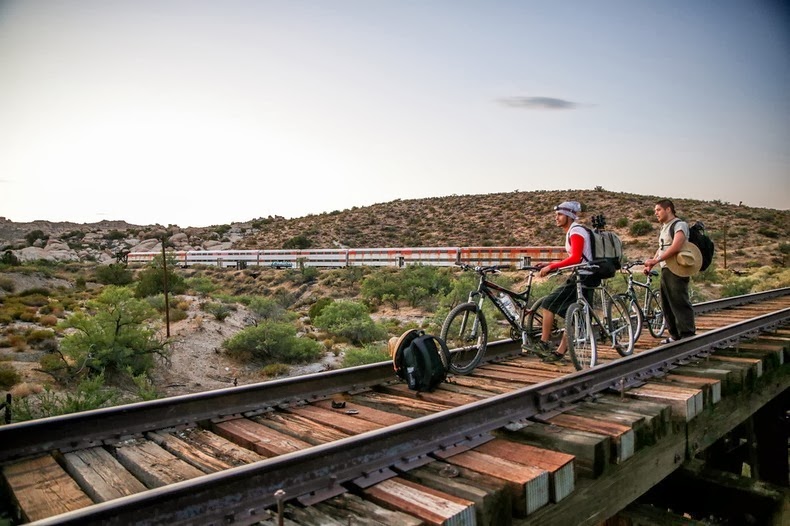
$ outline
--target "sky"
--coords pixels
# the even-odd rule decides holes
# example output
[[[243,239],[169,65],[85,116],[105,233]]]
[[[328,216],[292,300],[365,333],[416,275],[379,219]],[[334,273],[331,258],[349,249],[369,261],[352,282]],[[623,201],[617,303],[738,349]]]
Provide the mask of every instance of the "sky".
[[[211,226],[274,216],[292,218],[404,199],[519,191],[603,188],[619,192],[721,201],[759,207],[790,209],[790,6],[781,0],[180,0],[0,0],[0,216],[15,222],[124,220],[139,225]]]

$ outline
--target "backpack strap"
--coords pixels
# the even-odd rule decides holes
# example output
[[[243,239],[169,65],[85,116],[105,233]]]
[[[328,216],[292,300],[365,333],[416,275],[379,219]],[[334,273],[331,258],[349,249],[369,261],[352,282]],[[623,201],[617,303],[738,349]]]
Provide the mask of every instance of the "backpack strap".
[[[592,246],[595,242],[592,229],[584,225],[579,223],[575,223],[570,227],[568,236],[573,228],[578,227],[582,229],[587,232],[586,244],[590,244],[590,249],[591,255],[594,251],[593,246]],[[584,253],[584,247],[582,253],[582,258],[585,262],[589,263],[592,261],[586,257]]]
[[[683,220],[680,218],[676,217],[674,221],[670,224],[670,237],[674,239],[675,228],[678,223]]]

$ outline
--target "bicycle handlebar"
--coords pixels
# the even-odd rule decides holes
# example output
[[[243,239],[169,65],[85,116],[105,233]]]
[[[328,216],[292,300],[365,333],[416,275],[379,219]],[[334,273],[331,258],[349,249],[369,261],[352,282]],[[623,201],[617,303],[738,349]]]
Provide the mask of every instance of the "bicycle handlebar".
[[[469,271],[473,271],[481,274],[494,273],[498,273],[502,270],[510,269],[513,266],[509,265],[476,266],[462,263],[463,264],[457,264],[462,270]],[[525,266],[516,270],[526,270],[530,272],[534,272],[539,271],[541,267],[537,266]]]

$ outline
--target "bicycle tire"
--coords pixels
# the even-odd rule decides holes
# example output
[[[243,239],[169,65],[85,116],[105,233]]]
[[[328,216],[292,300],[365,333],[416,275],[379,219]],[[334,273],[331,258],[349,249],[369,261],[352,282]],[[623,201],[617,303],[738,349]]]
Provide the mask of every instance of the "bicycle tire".
[[[666,321],[662,311],[659,291],[655,290],[654,289],[648,297],[645,309],[646,314],[645,319],[647,323],[648,329],[651,335],[656,338],[660,338],[664,333],[666,329]]]
[[[621,297],[615,296],[610,296],[608,301],[605,320],[613,348],[622,356],[628,356],[633,353],[635,341],[634,333],[628,305]]]
[[[462,303],[449,312],[441,328],[440,336],[445,342],[450,350],[450,371],[459,375],[469,374],[481,361],[486,350],[488,334],[485,316],[475,303]]]
[[[542,330],[543,316],[541,311],[545,296],[537,299],[529,310],[524,327],[526,331],[528,343],[533,345],[539,342],[542,337]],[[558,344],[563,335],[563,328],[558,321],[558,316],[555,315],[554,322],[550,334],[550,342]]]
[[[566,321],[567,350],[571,358],[572,363],[577,370],[581,370],[591,368],[595,366],[597,355],[597,346],[596,339],[593,332],[591,318],[589,312],[585,312],[584,304],[574,303],[569,307],[565,317]]]
[[[614,297],[623,301],[628,308],[628,313],[632,323],[634,344],[636,343],[641,335],[644,325],[644,316],[640,307],[639,306],[637,301],[631,296],[627,294],[618,294]]]

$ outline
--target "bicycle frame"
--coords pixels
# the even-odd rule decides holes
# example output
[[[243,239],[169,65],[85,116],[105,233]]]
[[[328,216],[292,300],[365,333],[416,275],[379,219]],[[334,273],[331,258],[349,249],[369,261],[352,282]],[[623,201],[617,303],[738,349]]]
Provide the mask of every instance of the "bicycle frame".
[[[652,272],[646,276],[646,281],[642,282],[634,279],[631,269],[632,266],[643,264],[641,261],[636,261],[626,265],[624,268],[628,275],[628,286],[625,292],[630,298],[636,301],[641,311],[644,313],[648,302],[649,297],[653,291],[652,286],[652,278],[658,274],[654,271],[650,271]],[[640,288],[643,289],[643,298],[641,302],[638,294],[637,294],[636,288]]]
[[[525,290],[521,292],[517,292],[506,288],[486,279],[486,274],[498,272],[499,267],[478,267],[473,269],[480,274],[478,285],[477,289],[469,294],[468,301],[477,304],[478,308],[482,309],[483,303],[486,297],[490,300],[502,314],[512,327],[518,331],[523,331],[523,320],[527,312],[534,274],[534,272],[538,268],[530,267],[524,268],[529,271],[527,283]],[[517,307],[518,317],[514,317],[504,305],[496,293],[501,293],[509,297]]]

